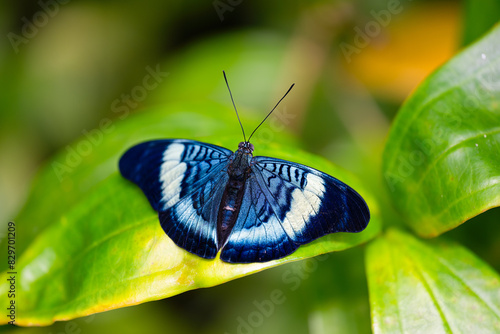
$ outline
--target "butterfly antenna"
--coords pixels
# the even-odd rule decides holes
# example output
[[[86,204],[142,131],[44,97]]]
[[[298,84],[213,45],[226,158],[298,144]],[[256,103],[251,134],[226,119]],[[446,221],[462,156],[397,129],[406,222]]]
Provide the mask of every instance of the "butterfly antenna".
[[[223,72],[224,78],[228,89],[230,94],[231,99],[240,125],[243,134],[244,140],[246,143],[247,141],[245,135],[244,129],[241,122],[237,109],[235,105],[235,104],[231,91],[229,87],[228,81],[224,70]]]
[[[294,87],[295,83],[291,85],[291,86],[281,99],[278,102],[274,107],[267,115],[263,120],[255,129],[251,134],[248,140],[249,142],[251,138],[256,131],[265,121],[272,113],[280,103],[287,95],[291,90]]]

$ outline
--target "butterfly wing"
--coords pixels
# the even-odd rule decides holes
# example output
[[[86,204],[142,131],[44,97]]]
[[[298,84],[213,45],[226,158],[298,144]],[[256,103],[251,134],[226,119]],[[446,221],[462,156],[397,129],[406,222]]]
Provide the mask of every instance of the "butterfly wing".
[[[249,179],[243,203],[252,202],[254,206],[241,211],[232,233],[222,251],[221,259],[228,262],[262,262],[280,258],[290,254],[300,245],[308,243],[324,235],[336,232],[360,232],[367,226],[370,216],[366,203],[358,193],[342,182],[327,174],[306,166],[291,162],[267,157],[254,157],[252,168],[252,175]]]
[[[143,191],[154,209],[158,211],[161,225],[168,236],[179,246],[190,252],[205,258],[214,258],[217,252],[216,233],[217,212],[228,177],[224,171],[232,154],[230,150],[217,146],[190,140],[158,140],[142,143],[131,148],[121,158],[119,164],[120,171],[124,177],[136,183]]]
[[[292,253],[299,245],[292,241],[284,230],[279,218],[263,190],[257,181],[255,174],[252,174],[247,182],[238,218],[226,243],[222,249],[221,256],[221,260],[231,263],[241,263],[264,262],[280,258]]]
[[[208,177],[201,186],[189,194],[180,199],[178,203],[159,213],[160,224],[167,235],[180,247],[192,253],[207,259],[214,259],[218,251],[217,236],[217,217],[224,190],[224,186],[228,180],[227,172],[223,171]]]

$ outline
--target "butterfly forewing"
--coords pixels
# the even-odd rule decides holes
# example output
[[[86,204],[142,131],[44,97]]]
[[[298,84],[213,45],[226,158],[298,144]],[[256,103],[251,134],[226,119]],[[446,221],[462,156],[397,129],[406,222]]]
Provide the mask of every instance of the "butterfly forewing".
[[[292,240],[301,243],[307,243],[328,233],[341,232],[360,232],[367,226],[370,216],[368,208],[363,198],[355,191],[346,184],[327,174],[307,166],[279,159],[267,157],[255,157],[253,170],[260,184],[269,190],[268,194],[272,197],[271,203],[276,203],[273,207],[278,215],[285,230]]]

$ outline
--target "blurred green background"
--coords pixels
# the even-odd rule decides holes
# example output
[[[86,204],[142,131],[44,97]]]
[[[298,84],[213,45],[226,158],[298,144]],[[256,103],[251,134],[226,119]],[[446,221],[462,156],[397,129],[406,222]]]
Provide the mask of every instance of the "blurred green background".
[[[401,103],[426,76],[450,58],[462,47],[480,36],[498,19],[498,3],[486,0],[481,6],[493,8],[489,18],[471,2],[400,0],[392,13],[388,11],[388,0],[340,1],[168,1],[68,1],[41,1],[0,2],[0,90],[0,222],[14,220],[29,191],[31,182],[40,166],[52,155],[88,132],[100,127],[101,121],[108,118],[116,122],[132,113],[147,112],[148,106],[187,101],[230,103],[221,72],[226,70],[238,107],[255,113],[249,119],[261,119],[294,81],[297,85],[286,100],[286,117],[275,119],[274,128],[289,130],[303,148],[322,155],[354,173],[378,193],[383,186],[380,174],[380,158],[389,125]],[[19,333],[87,333],[158,331],[172,333],[370,333],[370,318],[362,249],[357,248],[331,255],[310,273],[304,270],[301,262],[286,265],[209,289],[192,291],[172,298],[56,324],[46,328],[15,329]],[[471,223],[447,233],[468,247],[496,269],[500,270],[500,239],[487,232],[488,240],[476,238]],[[274,290],[281,290],[287,300],[250,330],[241,327]],[[498,213],[498,208],[478,217],[484,229],[497,230]],[[150,71],[161,72],[158,83],[136,95]],[[374,30],[363,38],[357,33],[371,23]],[[292,270],[299,286],[285,279]],[[392,210],[383,210],[384,215],[397,215]],[[245,124],[248,133],[257,124]],[[387,198],[379,198],[390,209]]]

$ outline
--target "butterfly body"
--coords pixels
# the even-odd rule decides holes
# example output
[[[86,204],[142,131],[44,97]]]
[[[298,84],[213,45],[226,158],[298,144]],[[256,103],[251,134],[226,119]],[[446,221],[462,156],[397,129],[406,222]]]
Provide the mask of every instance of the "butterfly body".
[[[214,259],[219,251],[221,260],[232,263],[264,262],[281,258],[292,253],[300,246],[327,234],[339,232],[359,232],[367,226],[370,214],[366,204],[360,195],[347,185],[327,174],[301,164],[269,157],[253,156],[253,145],[242,141],[235,153],[225,148],[192,140],[178,139],[164,139],[141,143],[129,149],[120,160],[119,167],[123,176],[137,184],[144,192],[153,207],[158,213],[161,226],[167,235],[180,247],[203,258]]]
[[[226,172],[227,172],[229,179],[225,188],[219,208],[219,213],[217,223],[218,249],[222,248],[228,238],[230,233],[236,222],[243,199],[246,183],[251,174],[250,162],[251,164],[252,155],[250,149],[240,144],[240,148],[235,152],[228,164]]]

